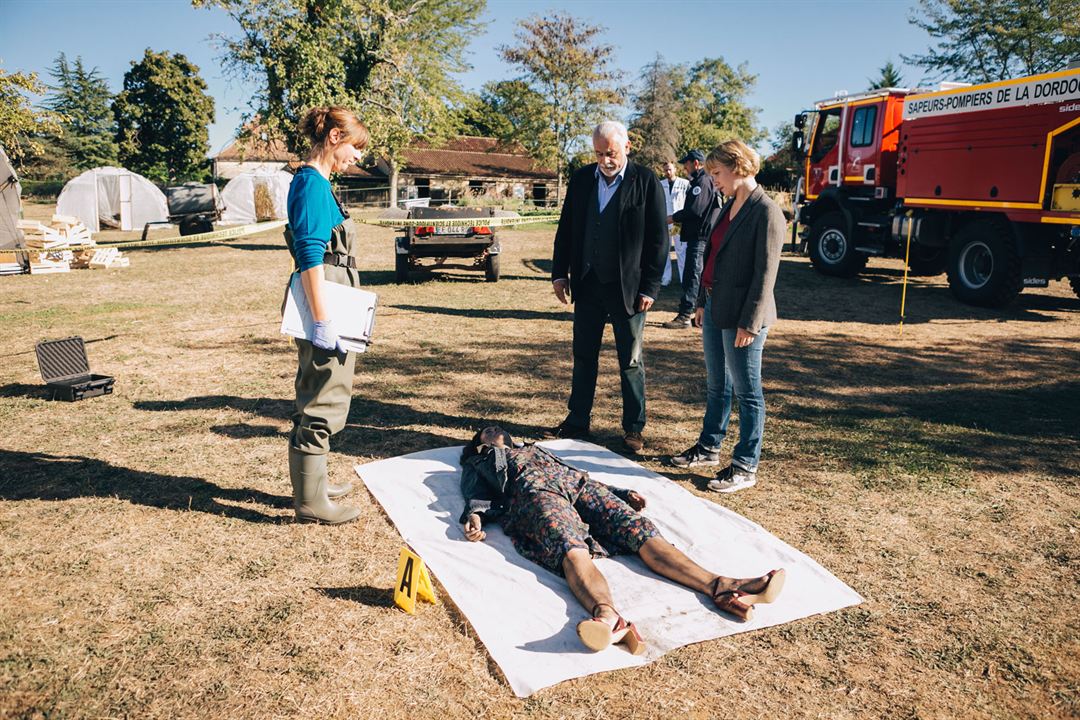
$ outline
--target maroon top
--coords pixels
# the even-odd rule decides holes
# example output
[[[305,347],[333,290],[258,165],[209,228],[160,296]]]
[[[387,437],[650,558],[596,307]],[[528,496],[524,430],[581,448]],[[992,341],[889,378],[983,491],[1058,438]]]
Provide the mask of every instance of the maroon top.
[[[702,282],[706,290],[711,290],[716,256],[719,250],[723,245],[726,233],[730,225],[730,211],[723,217],[711,234],[709,243],[710,251],[705,263],[702,274]]]

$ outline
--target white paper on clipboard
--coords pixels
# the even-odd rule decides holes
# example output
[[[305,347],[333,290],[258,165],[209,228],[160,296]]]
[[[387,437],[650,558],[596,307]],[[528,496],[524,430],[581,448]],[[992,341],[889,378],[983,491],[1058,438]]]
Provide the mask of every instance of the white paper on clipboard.
[[[347,351],[365,352],[373,334],[377,301],[377,295],[371,292],[325,280],[322,284],[323,297],[333,329],[337,332],[343,346]],[[312,340],[314,323],[298,272],[292,274],[287,295],[280,333],[294,337]]]

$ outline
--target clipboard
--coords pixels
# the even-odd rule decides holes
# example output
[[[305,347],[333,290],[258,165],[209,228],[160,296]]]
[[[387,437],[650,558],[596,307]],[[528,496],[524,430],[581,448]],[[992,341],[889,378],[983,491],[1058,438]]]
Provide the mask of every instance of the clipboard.
[[[363,353],[372,341],[377,303],[377,295],[371,292],[325,280],[322,285],[324,301],[332,324],[340,339],[343,347],[348,351]],[[301,281],[300,273],[293,273],[287,290],[280,333],[293,337],[311,340],[313,336],[314,322]]]

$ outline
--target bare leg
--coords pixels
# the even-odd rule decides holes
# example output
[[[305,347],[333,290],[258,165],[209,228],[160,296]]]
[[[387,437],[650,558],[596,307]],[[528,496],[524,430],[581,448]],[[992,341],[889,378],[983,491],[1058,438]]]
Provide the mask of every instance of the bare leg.
[[[719,580],[716,588],[718,592],[741,590],[748,593],[757,592],[767,584],[767,577],[737,579],[711,573],[703,568],[660,536],[654,536],[645,542],[639,550],[639,555],[649,568],[661,575],[692,589],[712,596],[714,585]]]
[[[588,550],[581,548],[574,548],[567,553],[562,564],[565,576],[572,592],[586,610],[590,613],[599,603],[597,617],[614,626],[618,618],[607,581],[594,563]]]

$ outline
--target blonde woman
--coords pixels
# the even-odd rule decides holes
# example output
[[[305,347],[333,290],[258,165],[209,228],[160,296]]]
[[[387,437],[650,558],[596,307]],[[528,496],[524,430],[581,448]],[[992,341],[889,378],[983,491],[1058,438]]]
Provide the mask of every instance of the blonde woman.
[[[683,454],[672,457],[671,463],[679,467],[719,465],[719,452],[729,424],[734,394],[739,404],[739,440],[733,450],[731,463],[707,485],[713,491],[731,493],[755,485],[765,426],[765,405],[761,379],[761,362],[768,329],[777,317],[774,289],[787,224],[780,208],[758,185],[754,177],[760,168],[760,155],[741,141],[730,140],[714,148],[705,161],[718,192],[730,199],[722,206],[715,202],[707,216],[703,234],[707,240],[704,265],[694,325],[702,328],[707,377],[707,398],[702,430],[697,443]]]

